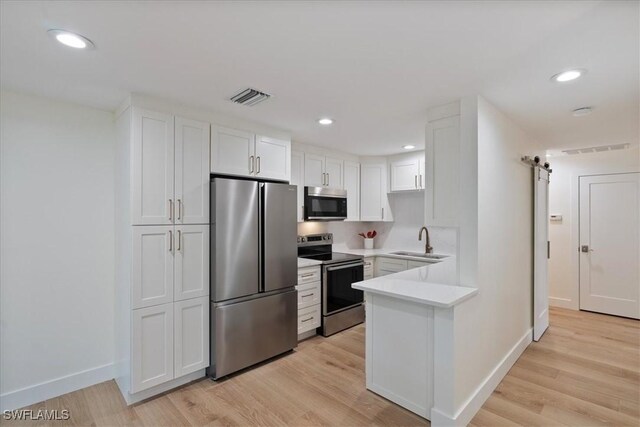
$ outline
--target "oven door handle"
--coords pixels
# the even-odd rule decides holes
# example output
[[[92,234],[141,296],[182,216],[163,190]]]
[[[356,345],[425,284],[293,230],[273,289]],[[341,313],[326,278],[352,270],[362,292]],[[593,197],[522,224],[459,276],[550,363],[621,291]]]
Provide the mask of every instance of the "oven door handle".
[[[331,266],[325,267],[327,272],[350,268],[357,267],[361,266],[364,267],[364,263],[362,260],[362,262],[346,264],[338,266],[332,267]]]

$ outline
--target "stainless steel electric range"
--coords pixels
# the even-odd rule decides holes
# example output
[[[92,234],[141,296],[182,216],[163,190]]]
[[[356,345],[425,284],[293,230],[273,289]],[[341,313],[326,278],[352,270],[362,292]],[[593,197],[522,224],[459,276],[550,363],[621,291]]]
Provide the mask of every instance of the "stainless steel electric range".
[[[352,288],[350,284],[363,280],[364,261],[362,256],[340,253],[332,251],[333,237],[331,233],[302,236],[298,236],[298,257],[322,261],[322,324],[319,332],[324,336],[329,336],[343,330],[362,323],[365,315],[363,303],[364,299],[362,291]]]

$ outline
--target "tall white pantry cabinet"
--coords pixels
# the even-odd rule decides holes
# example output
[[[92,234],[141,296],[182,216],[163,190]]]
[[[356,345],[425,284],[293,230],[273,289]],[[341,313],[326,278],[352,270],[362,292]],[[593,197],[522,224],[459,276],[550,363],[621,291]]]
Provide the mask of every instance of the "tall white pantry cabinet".
[[[116,380],[126,401],[131,404],[203,376],[209,363],[209,192],[210,124],[178,117],[171,114],[146,110],[133,105],[126,108],[117,118],[116,180],[115,184],[116,204]]]

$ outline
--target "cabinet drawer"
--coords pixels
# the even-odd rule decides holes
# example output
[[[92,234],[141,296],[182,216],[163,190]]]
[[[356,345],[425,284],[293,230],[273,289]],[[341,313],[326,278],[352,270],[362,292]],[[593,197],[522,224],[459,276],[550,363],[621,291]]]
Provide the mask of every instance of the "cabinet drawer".
[[[319,304],[321,303],[321,286],[320,282],[316,282],[297,286],[296,288],[298,291],[298,309],[304,308]]]
[[[372,271],[370,272],[365,271],[363,278],[365,280],[369,280],[374,278],[374,275]]]
[[[408,265],[407,269],[411,269],[416,268],[423,267],[430,264],[431,263],[426,262],[414,261],[408,261]]]
[[[376,262],[380,270],[388,271],[393,272],[398,272],[406,270],[408,265],[406,260],[397,259],[391,258],[378,258]]]
[[[321,281],[320,266],[315,267],[307,267],[298,269],[298,285]]]
[[[314,329],[321,326],[321,310],[320,305],[316,305],[306,308],[300,309],[298,312],[298,334],[300,334]]]

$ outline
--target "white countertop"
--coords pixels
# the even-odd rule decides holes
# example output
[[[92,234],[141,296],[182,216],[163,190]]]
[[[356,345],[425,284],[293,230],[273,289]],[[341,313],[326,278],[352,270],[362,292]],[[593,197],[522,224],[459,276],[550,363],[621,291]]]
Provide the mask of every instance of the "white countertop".
[[[360,282],[354,283],[353,288],[364,291],[438,307],[448,308],[458,304],[473,296],[478,292],[477,288],[461,286],[457,284],[457,270],[456,257],[451,255],[437,263],[432,264]],[[423,260],[417,257],[395,256],[389,254],[400,250],[386,249],[354,249],[340,248],[341,252],[365,256],[390,256],[402,259]]]
[[[310,259],[302,258],[298,258],[298,268],[308,267],[313,266],[321,265],[322,263],[321,261]]]

